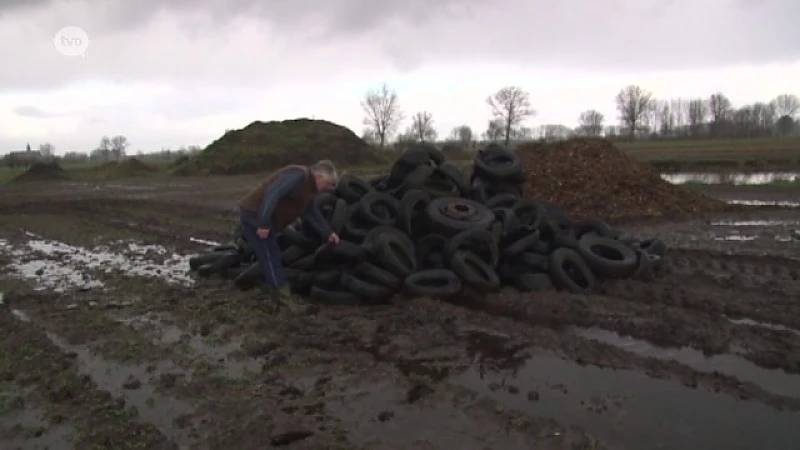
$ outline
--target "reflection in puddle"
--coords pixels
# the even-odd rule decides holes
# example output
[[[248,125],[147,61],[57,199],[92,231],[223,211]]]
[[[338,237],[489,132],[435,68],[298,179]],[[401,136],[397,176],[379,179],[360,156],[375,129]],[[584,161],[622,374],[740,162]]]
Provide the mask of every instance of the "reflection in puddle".
[[[743,325],[756,326],[776,331],[784,331],[792,333],[800,336],[800,330],[799,330],[779,324],[755,321],[755,320],[744,318],[746,319],[732,319],[728,318],[729,322],[739,325]]]
[[[766,206],[789,207],[800,207],[800,202],[786,201],[775,201],[753,200],[727,200],[726,202],[729,204],[749,206]]]
[[[776,182],[794,182],[800,180],[800,173],[794,172],[769,172],[747,173],[721,173],[700,172],[663,174],[662,173],[661,178],[673,184],[699,183],[706,184],[722,184],[745,185],[759,185],[768,184]]]
[[[209,246],[217,246],[221,245],[220,243],[213,241],[206,240],[192,237],[190,237],[189,240],[191,242]]]
[[[716,236],[715,235],[714,240],[728,241],[752,241],[757,239],[757,237],[756,236],[734,235],[729,235],[727,236]]]
[[[781,226],[786,225],[800,225],[800,221],[767,220],[752,220],[750,221],[720,221],[711,223],[712,226],[724,226],[745,227],[749,226],[756,227]]]
[[[513,376],[520,393],[491,388],[501,379],[499,374],[481,375],[477,369],[471,369],[451,379],[452,383],[469,388],[480,395],[493,399],[508,408],[522,411],[532,416],[549,417],[565,425],[577,425],[615,448],[650,450],[657,449],[705,450],[712,449],[746,449],[795,450],[800,439],[800,413],[777,411],[757,402],[739,400],[727,395],[692,389],[675,382],[650,378],[645,374],[627,370],[615,370],[579,365],[548,354],[536,354]]]
[[[110,247],[98,247],[91,249],[70,245],[62,242],[37,239],[32,239],[21,247],[14,247],[8,241],[0,240],[0,251],[14,260],[8,267],[22,277],[36,280],[36,290],[52,289],[56,292],[63,292],[71,288],[88,289],[102,287],[103,283],[91,276],[91,272],[121,273],[133,276],[160,278],[171,283],[189,285],[193,284],[193,279],[188,273],[188,257],[170,253],[162,246],[133,243],[119,243],[113,251]]]
[[[577,335],[617,347],[641,356],[652,357],[665,360],[674,360],[701,372],[717,372],[735,377],[740,380],[754,383],[764,390],[775,394],[800,398],[800,376],[788,374],[781,370],[766,369],[759,367],[739,356],[727,354],[721,355],[705,356],[702,352],[689,348],[664,348],[653,345],[645,341],[626,336],[621,336],[616,332],[595,328],[588,329],[574,329]]]

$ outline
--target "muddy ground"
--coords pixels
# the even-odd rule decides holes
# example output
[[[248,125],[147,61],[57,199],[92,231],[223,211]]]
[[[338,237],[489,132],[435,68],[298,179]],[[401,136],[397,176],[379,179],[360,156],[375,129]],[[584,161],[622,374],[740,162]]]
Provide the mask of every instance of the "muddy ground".
[[[225,280],[192,278],[185,273],[187,256],[206,248],[190,238],[224,242],[231,235],[232,203],[253,180],[244,177],[197,180],[43,184],[0,188],[0,258],[3,298],[0,308],[0,444],[1,448],[106,449],[261,449],[272,446],[306,449],[713,449],[797,449],[800,445],[800,242],[791,236],[800,226],[800,208],[767,208],[676,223],[650,223],[627,227],[633,234],[662,236],[672,245],[663,276],[655,282],[620,281],[607,284],[600,296],[579,296],[556,292],[527,296],[511,290],[483,299],[465,294],[459,304],[399,299],[394,305],[368,308],[332,307],[304,316],[269,312],[256,292],[240,293]],[[717,188],[713,194],[730,199],[787,200],[786,191],[733,192]]]

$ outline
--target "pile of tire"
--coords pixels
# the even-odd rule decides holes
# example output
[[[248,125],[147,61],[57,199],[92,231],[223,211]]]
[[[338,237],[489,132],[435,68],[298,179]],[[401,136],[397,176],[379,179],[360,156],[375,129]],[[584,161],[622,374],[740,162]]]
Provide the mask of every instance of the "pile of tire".
[[[337,247],[326,243],[300,219],[277,236],[288,281],[294,292],[325,304],[384,303],[400,292],[408,296],[455,297],[466,287],[488,293],[507,285],[526,292],[559,289],[579,293],[595,293],[604,280],[618,278],[652,279],[658,271],[667,246],[659,239],[637,240],[623,235],[600,219],[572,221],[556,206],[523,197],[524,174],[517,155],[501,146],[490,146],[478,152],[469,175],[432,146],[420,145],[406,151],[393,165],[389,173],[369,180],[351,174],[342,175],[334,191],[318,194],[314,203],[342,239]],[[260,269],[240,232],[233,243],[190,258],[190,269],[203,276],[219,273],[233,279],[240,289],[249,289],[261,283]]]

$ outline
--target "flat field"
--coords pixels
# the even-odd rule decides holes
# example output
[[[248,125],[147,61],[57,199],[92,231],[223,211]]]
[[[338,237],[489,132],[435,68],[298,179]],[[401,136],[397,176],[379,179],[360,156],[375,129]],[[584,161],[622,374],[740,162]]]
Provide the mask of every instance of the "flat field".
[[[452,304],[428,299],[397,299],[392,305],[376,307],[323,307],[309,315],[270,312],[257,292],[238,292],[229,281],[213,278],[197,279],[186,273],[188,256],[207,248],[190,238],[227,242],[232,233],[234,202],[256,177],[222,177],[199,179],[147,179],[107,182],[52,182],[0,187],[0,281],[4,295],[0,312],[0,448],[115,449],[260,449],[284,445],[300,449],[500,449],[796,449],[800,434],[800,246],[791,236],[800,221],[800,209],[760,209],[676,223],[651,223],[625,226],[628,233],[643,236],[661,235],[671,246],[663,273],[655,282],[621,281],[608,283],[600,295],[583,296],[554,292],[523,294],[509,289],[482,299],[465,296]],[[788,199],[786,190],[718,191],[716,195],[755,200]]]

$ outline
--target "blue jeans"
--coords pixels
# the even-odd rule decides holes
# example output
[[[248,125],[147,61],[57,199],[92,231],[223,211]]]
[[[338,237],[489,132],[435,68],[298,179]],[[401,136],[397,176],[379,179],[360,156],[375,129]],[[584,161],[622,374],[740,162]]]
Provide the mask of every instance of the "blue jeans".
[[[282,287],[287,283],[283,272],[282,255],[275,233],[272,231],[267,239],[260,238],[257,234],[256,215],[247,211],[240,211],[240,219],[244,235],[248,243],[251,247],[263,272],[264,286],[269,289],[274,289]]]

